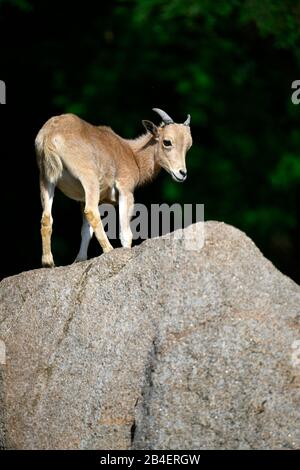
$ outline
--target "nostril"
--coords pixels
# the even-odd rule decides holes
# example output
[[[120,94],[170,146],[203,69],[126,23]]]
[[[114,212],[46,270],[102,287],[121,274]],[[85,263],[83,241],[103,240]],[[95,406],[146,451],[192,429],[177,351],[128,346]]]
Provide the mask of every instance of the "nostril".
[[[186,171],[181,169],[180,171],[179,169],[179,173],[184,177],[188,174],[187,173]]]

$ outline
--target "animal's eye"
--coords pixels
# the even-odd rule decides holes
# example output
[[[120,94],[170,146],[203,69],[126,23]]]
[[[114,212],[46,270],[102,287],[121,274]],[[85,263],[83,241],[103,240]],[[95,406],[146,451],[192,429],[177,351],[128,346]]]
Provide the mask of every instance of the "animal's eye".
[[[166,140],[163,140],[164,147],[165,146],[167,147],[172,146],[172,142],[169,140],[165,139]]]

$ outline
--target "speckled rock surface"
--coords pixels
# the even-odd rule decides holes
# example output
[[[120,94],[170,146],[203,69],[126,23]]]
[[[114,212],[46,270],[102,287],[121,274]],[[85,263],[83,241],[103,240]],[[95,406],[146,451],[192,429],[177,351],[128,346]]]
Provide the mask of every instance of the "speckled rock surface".
[[[300,370],[299,348],[300,290],[296,284],[278,271],[262,255],[249,238],[233,227],[218,222],[205,222],[205,247],[194,250],[187,249],[184,240],[161,238],[150,240],[131,250],[119,249],[83,263],[51,270],[39,269],[5,279],[1,286],[0,338],[6,345],[6,365],[0,365],[2,380],[1,399],[4,410],[0,429],[5,431],[5,443],[8,448],[27,449],[208,449],[299,448],[300,404],[299,400]]]

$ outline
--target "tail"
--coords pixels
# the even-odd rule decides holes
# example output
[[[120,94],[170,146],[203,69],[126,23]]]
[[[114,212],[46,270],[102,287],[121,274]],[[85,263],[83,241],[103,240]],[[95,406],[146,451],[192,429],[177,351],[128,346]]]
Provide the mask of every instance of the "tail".
[[[61,176],[63,171],[63,165],[60,157],[57,152],[54,144],[52,143],[51,138],[46,135],[42,128],[35,139],[35,145],[37,160],[41,175],[49,182],[55,184]]]

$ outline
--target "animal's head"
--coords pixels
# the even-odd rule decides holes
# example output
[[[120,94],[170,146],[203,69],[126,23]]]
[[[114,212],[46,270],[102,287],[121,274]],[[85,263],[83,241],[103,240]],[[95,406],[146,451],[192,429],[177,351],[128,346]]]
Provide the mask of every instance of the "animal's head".
[[[157,108],[152,109],[159,114],[163,121],[161,125],[157,126],[149,120],[142,120],[143,124],[147,131],[151,133],[153,137],[157,142],[158,146],[157,153],[157,161],[165,170],[169,172],[174,180],[180,182],[184,182],[187,176],[186,163],[186,154],[192,145],[192,138],[190,128],[190,116],[189,114],[185,122],[181,124],[175,123],[167,113]]]

